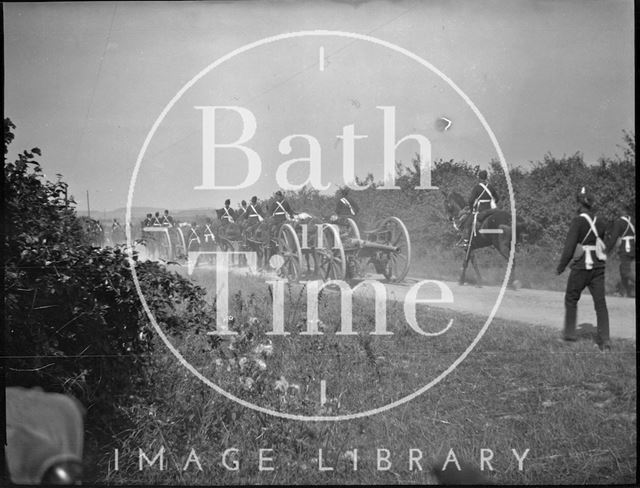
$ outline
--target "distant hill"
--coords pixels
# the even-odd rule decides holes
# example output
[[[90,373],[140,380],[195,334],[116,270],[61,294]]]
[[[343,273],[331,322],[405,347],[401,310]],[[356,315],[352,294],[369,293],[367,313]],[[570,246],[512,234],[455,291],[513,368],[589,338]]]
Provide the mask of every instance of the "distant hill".
[[[170,212],[173,217],[181,221],[189,221],[194,219],[196,215],[214,216],[215,212],[213,208],[196,208],[194,209],[187,209],[174,211]],[[125,220],[126,208],[122,207],[114,210],[104,211],[91,211],[91,217],[96,218],[102,221],[111,221],[115,218],[122,222]],[[155,212],[163,213],[165,210],[157,207],[132,207],[131,212],[133,222],[144,219],[147,213],[155,214]],[[77,209],[77,216],[87,216],[87,210]]]

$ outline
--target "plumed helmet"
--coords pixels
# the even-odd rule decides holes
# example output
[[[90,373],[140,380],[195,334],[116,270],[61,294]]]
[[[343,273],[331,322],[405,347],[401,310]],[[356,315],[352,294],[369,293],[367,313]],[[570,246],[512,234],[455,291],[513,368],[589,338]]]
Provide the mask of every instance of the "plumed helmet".
[[[577,198],[577,202],[582,205],[589,209],[590,209],[594,206],[595,200],[592,194],[584,186],[578,191]]]
[[[230,199],[226,199],[224,203],[226,204],[224,205],[230,205]]]
[[[481,170],[478,174],[479,179],[484,180],[486,180],[488,176],[488,174],[486,170]]]
[[[257,196],[253,196],[251,199],[251,203],[254,204],[257,202]]]
[[[278,197],[283,197],[283,193],[279,190],[275,192],[275,195]]]

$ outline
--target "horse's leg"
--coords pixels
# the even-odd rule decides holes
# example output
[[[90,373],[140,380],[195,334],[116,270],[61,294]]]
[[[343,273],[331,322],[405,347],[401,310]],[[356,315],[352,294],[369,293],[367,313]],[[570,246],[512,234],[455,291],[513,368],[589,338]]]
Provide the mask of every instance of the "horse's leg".
[[[476,274],[477,282],[477,286],[480,287],[482,286],[482,278],[478,267],[475,258],[475,253],[472,252],[470,255],[470,259],[473,267]]]
[[[510,226],[502,225],[498,226],[503,230],[503,233],[499,235],[494,242],[494,246],[498,251],[508,262],[509,258],[511,240],[509,232],[511,232]],[[519,283],[515,278],[516,262],[514,253],[511,271],[508,284],[510,288],[517,289],[517,284]]]
[[[466,270],[470,259],[473,255],[473,251],[471,251],[468,247],[466,252],[465,255],[462,267],[461,275],[459,279],[459,285],[464,285],[466,280]]]

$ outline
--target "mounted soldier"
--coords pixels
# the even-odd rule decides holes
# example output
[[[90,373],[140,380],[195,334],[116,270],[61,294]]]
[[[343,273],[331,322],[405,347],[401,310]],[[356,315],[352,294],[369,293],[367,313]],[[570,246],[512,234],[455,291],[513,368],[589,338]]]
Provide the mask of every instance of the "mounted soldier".
[[[206,221],[204,225],[203,232],[204,243],[208,245],[212,245],[215,241],[215,235],[213,229],[213,222],[210,217],[206,217]]]
[[[230,199],[226,199],[223,208],[217,211],[218,217],[223,224],[235,223],[236,218],[236,214],[234,210],[230,206]]]
[[[478,174],[479,181],[472,190],[467,203],[470,212],[462,223],[461,226],[463,233],[463,238],[459,245],[463,246],[467,245],[472,236],[475,232],[478,225],[481,222],[496,208],[499,201],[499,195],[495,188],[488,182],[488,174],[486,170],[481,170]]]
[[[278,190],[275,194],[275,199],[269,210],[269,215],[273,218],[273,222],[282,223],[287,220],[292,220],[296,213],[291,207],[287,200],[286,200],[282,191]]]
[[[249,225],[253,225],[264,221],[264,215],[261,209],[256,196],[253,196],[250,201],[245,214],[247,221]]]
[[[359,212],[359,208],[355,201],[349,196],[350,192],[348,187],[340,188],[336,193],[337,202],[336,203],[336,215],[339,217],[346,217],[354,219],[358,216]]]
[[[360,227],[359,215],[360,211],[359,208],[355,201],[349,196],[350,192],[348,187],[339,188],[336,194],[336,207],[335,214],[331,217],[331,221],[335,222],[339,225],[348,225],[348,218],[352,219],[356,224],[359,229]]]
[[[242,219],[246,218],[246,213],[248,209],[246,200],[242,200],[240,209],[237,212],[236,216],[236,220]]]
[[[118,218],[114,218],[112,223],[112,227],[111,228],[112,232],[121,229],[121,226],[117,219]]]
[[[174,225],[174,221],[173,217],[169,215],[169,211],[165,210],[163,215],[161,221],[162,226],[169,227],[173,227]]]
[[[147,213],[145,218],[142,223],[142,227],[147,227],[152,225],[152,217],[153,217],[151,213]]]
[[[571,270],[566,287],[565,298],[564,341],[576,341],[577,304],[584,289],[588,287],[594,302],[597,320],[597,330],[595,341],[599,349],[604,352],[610,350],[609,333],[609,319],[605,296],[605,275],[606,255],[601,252],[600,240],[605,233],[606,227],[604,220],[598,220],[595,211],[595,199],[583,186],[576,197],[579,207],[579,215],[573,218],[565,240],[564,248],[556,271],[559,276],[569,264]]]
[[[614,222],[607,243],[607,253],[609,253],[617,247],[620,261],[619,271],[621,280],[620,285],[620,292],[622,296],[635,297],[635,266],[634,268],[636,246],[635,233],[635,220],[632,215],[633,209],[633,205],[629,203],[622,204],[621,215]]]
[[[159,212],[155,212],[155,214],[152,219],[151,222],[151,226],[153,226],[157,227],[162,226],[161,218]]]

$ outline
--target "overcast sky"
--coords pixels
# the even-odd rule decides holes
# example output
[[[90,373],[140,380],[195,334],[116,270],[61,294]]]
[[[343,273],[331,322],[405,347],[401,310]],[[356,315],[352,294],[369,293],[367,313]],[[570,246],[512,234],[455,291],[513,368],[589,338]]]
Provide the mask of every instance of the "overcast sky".
[[[42,165],[50,179],[62,172],[81,208],[86,208],[85,190],[90,191],[92,210],[109,210],[125,206],[131,174],[146,136],[163,109],[182,87],[212,62],[238,48],[267,37],[303,30],[332,30],[368,35],[404,48],[427,61],[453,81],[479,109],[495,133],[510,166],[541,159],[547,151],[558,156],[581,151],[588,162],[618,152],[623,130],[634,128],[633,1],[622,0],[508,1],[444,1],[420,2],[418,1],[316,2],[79,3],[4,3],[5,81],[5,114],[18,126],[11,153],[38,145],[43,150]],[[321,145],[322,183],[342,184],[342,127],[353,124],[357,135],[367,135],[356,143],[356,175],[382,174],[382,106],[396,106],[396,138],[419,133],[431,141],[433,158],[463,159],[485,167],[497,154],[480,122],[461,97],[436,74],[396,51],[366,41],[337,37],[308,36],[279,41],[244,52],[207,73],[178,100],[158,128],[143,159],[132,203],[161,208],[218,207],[229,196],[234,203],[252,196],[266,197],[276,191],[275,170],[285,161],[310,155],[307,142],[294,139],[290,155],[279,152],[280,141],[292,134],[311,134]],[[258,122],[255,136],[247,143],[262,159],[261,179],[249,188],[237,191],[201,190],[203,155],[202,111],[195,106],[238,106],[250,110]],[[237,185],[247,176],[246,157],[237,149],[221,149],[217,153],[216,175],[220,184]],[[228,143],[238,138],[243,128],[239,115],[229,112],[216,119],[216,139]],[[396,158],[407,164],[419,146],[410,140],[398,147]],[[299,164],[290,172],[293,183],[301,182],[305,174]],[[435,129],[440,116],[453,122],[446,132]]]

